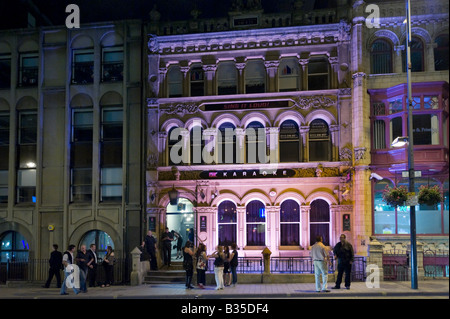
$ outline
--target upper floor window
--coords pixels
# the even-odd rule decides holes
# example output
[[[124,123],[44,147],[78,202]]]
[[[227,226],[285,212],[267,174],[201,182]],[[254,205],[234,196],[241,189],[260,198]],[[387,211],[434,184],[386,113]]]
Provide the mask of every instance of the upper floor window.
[[[247,125],[245,134],[246,140],[246,163],[266,163],[266,138],[264,125],[257,121],[253,121]]]
[[[218,93],[219,95],[236,94],[237,92],[237,70],[235,66],[234,62],[227,61],[229,62],[223,62],[219,63],[217,71],[217,81]]]
[[[190,163],[193,165],[204,164],[203,155],[202,153],[204,148],[203,131],[202,127],[197,125],[191,129],[190,134]]]
[[[39,56],[37,52],[33,52],[29,53],[20,53],[19,58],[19,73],[18,86],[22,87],[25,86],[36,86],[38,83],[38,76]]]
[[[382,39],[378,39],[373,42],[371,49],[371,74],[381,74],[392,73],[392,48],[391,44],[387,41]]]
[[[330,245],[330,208],[328,203],[324,200],[320,199],[315,199],[317,200],[312,201],[310,207],[310,215],[309,213],[310,221],[310,244],[313,244],[316,240],[315,238],[318,236],[322,236],[323,240],[323,244],[327,246]]]
[[[82,84],[93,83],[94,79],[94,54],[93,49],[78,49],[73,51],[72,77],[72,84]]]
[[[203,96],[204,94],[204,71],[201,66],[202,65],[195,65],[191,68],[190,73],[190,96]]]
[[[265,241],[266,215],[265,206],[260,200],[254,200],[247,204],[246,209],[246,220],[247,242],[247,246],[265,246]]]
[[[300,206],[295,200],[289,199],[280,204],[280,235],[281,239],[280,243],[284,246],[300,246]]]
[[[265,93],[266,72],[264,64],[262,61],[248,61],[245,70],[245,93]]]
[[[228,122],[221,124],[218,130],[218,163],[237,163],[238,154],[237,154],[239,150],[237,149],[235,129],[236,127],[231,123]]]
[[[325,57],[314,57],[309,60],[308,65],[308,90],[316,90],[329,89],[329,64]]]
[[[301,157],[301,153],[299,127],[295,121],[291,120],[286,120],[280,125],[279,140],[280,158],[280,162],[299,162]]]
[[[18,136],[17,157],[16,164],[18,169],[17,174],[17,203],[36,203],[36,176],[37,156],[37,152],[36,148],[37,144],[37,111],[20,111],[18,114]]]
[[[320,119],[316,119],[310,123],[309,136],[309,161],[331,161],[331,143],[328,124],[324,120]]]
[[[8,112],[1,112],[0,115],[0,203],[8,203],[8,187],[9,149],[9,139],[10,135],[9,131],[10,127],[9,114]]]
[[[280,63],[278,71],[279,79],[279,91],[281,92],[292,91],[296,91],[300,90],[300,70],[297,59],[283,59]]]
[[[441,35],[437,37],[436,36],[435,43],[436,45],[434,49],[434,57],[435,69],[436,71],[443,70],[449,70],[449,63],[448,59],[449,55],[449,35],[447,34],[445,35]]]
[[[183,76],[181,72],[181,70],[179,66],[171,66],[168,71],[167,77],[168,89],[168,97],[181,97],[183,93],[182,86],[183,80]]]
[[[424,45],[421,39],[416,37],[412,37],[410,48],[411,60],[411,71],[414,72],[419,72],[424,71]],[[402,64],[403,72],[407,72],[406,65],[406,39],[405,41],[405,50],[402,51]]]
[[[3,88],[10,88],[11,83],[11,56],[8,54],[0,54],[0,89]]]
[[[227,200],[220,203],[218,207],[218,241],[219,245],[230,245],[237,242],[237,212],[236,205],[231,201]]]
[[[102,82],[114,82],[123,80],[123,47],[105,47],[102,51]]]

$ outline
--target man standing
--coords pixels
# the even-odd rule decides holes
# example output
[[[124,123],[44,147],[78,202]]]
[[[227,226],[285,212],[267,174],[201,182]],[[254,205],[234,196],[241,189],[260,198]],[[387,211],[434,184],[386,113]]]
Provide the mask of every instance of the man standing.
[[[152,232],[153,231],[149,230],[146,236],[144,241],[145,245],[145,248],[150,257],[150,269],[153,270],[157,270],[156,251],[157,247],[156,246],[157,240],[153,237]]]
[[[86,245],[82,245],[80,251],[78,251],[76,258],[77,264],[80,270],[80,284],[81,292],[87,292],[86,282],[87,276],[88,266],[87,264],[89,260],[89,258],[87,254]]]
[[[90,248],[87,252],[88,261],[87,265],[88,267],[88,271],[89,287],[95,287],[96,274],[97,270],[97,264],[96,245],[91,243]]]
[[[65,288],[73,288],[75,294],[79,294],[79,269],[74,263],[74,258],[73,253],[76,246],[71,244],[68,249],[63,255],[62,263],[64,266],[65,277],[64,281],[61,286],[60,295],[68,295]]]
[[[62,261],[63,257],[61,252],[58,251],[58,245],[54,243],[53,247],[53,251],[52,251],[50,256],[49,263],[50,265],[48,278],[46,284],[42,287],[47,288],[49,288],[53,276],[55,276],[57,281],[57,288],[61,288],[61,274],[60,272],[62,268]]]
[[[346,240],[346,236],[342,233],[340,237],[340,242],[334,247],[333,251],[334,255],[338,262],[337,269],[338,267],[338,273],[335,287],[332,289],[339,289],[342,281],[343,274],[345,271],[345,288],[350,290],[350,278],[352,265],[354,258],[354,253],[352,245]]]
[[[315,244],[312,246],[310,254],[313,261],[314,267],[315,278],[316,292],[330,292],[327,288],[328,270],[328,257],[327,250],[323,242],[322,236],[317,236]],[[322,277],[322,287],[320,284],[320,277]]]
[[[169,232],[169,228],[167,227],[166,226],[165,231],[162,235],[163,252],[163,256],[164,264],[168,266],[170,266],[171,262],[171,254],[172,244],[173,238],[171,232]]]

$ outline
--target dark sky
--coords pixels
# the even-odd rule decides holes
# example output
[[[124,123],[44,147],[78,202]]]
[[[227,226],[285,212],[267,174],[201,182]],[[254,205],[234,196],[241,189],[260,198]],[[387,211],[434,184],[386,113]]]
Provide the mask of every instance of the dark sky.
[[[7,29],[22,28],[27,26],[27,11],[37,12],[36,10],[44,14],[47,19],[38,20],[36,25],[48,25],[50,21],[54,25],[64,25],[66,17],[70,14],[65,12],[66,6],[73,3],[78,5],[80,9],[80,17],[81,23],[85,23],[129,19],[140,19],[147,20],[149,13],[155,5],[157,9],[161,14],[161,21],[189,19],[191,10],[196,6],[201,13],[199,18],[206,18],[227,17],[227,15],[233,0],[0,0],[0,29]],[[265,13],[284,12],[290,12],[294,0],[260,0]],[[316,6],[320,7],[326,4],[335,1],[315,0],[308,0],[303,2],[308,6]]]

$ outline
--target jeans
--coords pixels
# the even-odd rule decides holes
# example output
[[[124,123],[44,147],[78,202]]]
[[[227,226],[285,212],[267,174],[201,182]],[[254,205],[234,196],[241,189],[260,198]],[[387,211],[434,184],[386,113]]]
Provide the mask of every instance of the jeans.
[[[323,291],[327,289],[328,270],[327,263],[326,261],[314,260],[314,267],[315,279],[316,291]],[[320,285],[320,277],[322,277],[322,285]]]
[[[215,278],[216,284],[217,285],[216,289],[222,289],[224,288],[224,284],[223,273],[224,267],[214,267]]]
[[[70,272],[64,271],[65,276],[64,277],[64,281],[62,283],[61,287],[60,294],[66,294],[66,286],[67,278],[74,272]],[[75,283],[77,283],[77,280],[74,280],[73,284],[72,282],[73,289],[75,294],[78,294],[79,292],[78,288],[75,287]]]
[[[236,284],[237,282],[237,266],[230,266],[231,271],[232,275],[232,284]]]
[[[84,292],[87,292],[87,270],[80,269],[80,290]]]
[[[336,287],[340,287],[342,280],[343,274],[345,271],[345,287],[350,287],[350,279],[352,264],[349,262],[340,262],[339,260],[338,265],[338,273],[336,283]]]

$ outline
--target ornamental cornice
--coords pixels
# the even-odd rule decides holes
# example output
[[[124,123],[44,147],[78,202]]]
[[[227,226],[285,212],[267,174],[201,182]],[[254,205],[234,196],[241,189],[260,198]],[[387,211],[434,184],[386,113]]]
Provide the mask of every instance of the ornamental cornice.
[[[285,27],[281,36],[279,30],[266,29],[254,30],[228,31],[213,33],[207,33],[176,35],[169,36],[151,37],[148,44],[151,53],[168,54],[199,53],[199,52],[222,51],[238,50],[279,47],[301,46],[315,44],[335,44],[348,38],[348,30],[341,24],[335,23],[330,24],[311,26]]]
[[[335,106],[337,102],[335,97],[319,95],[320,96],[298,96],[293,99],[294,101],[294,107],[301,108],[299,109],[306,110],[311,108],[315,109],[320,108],[327,108]]]

